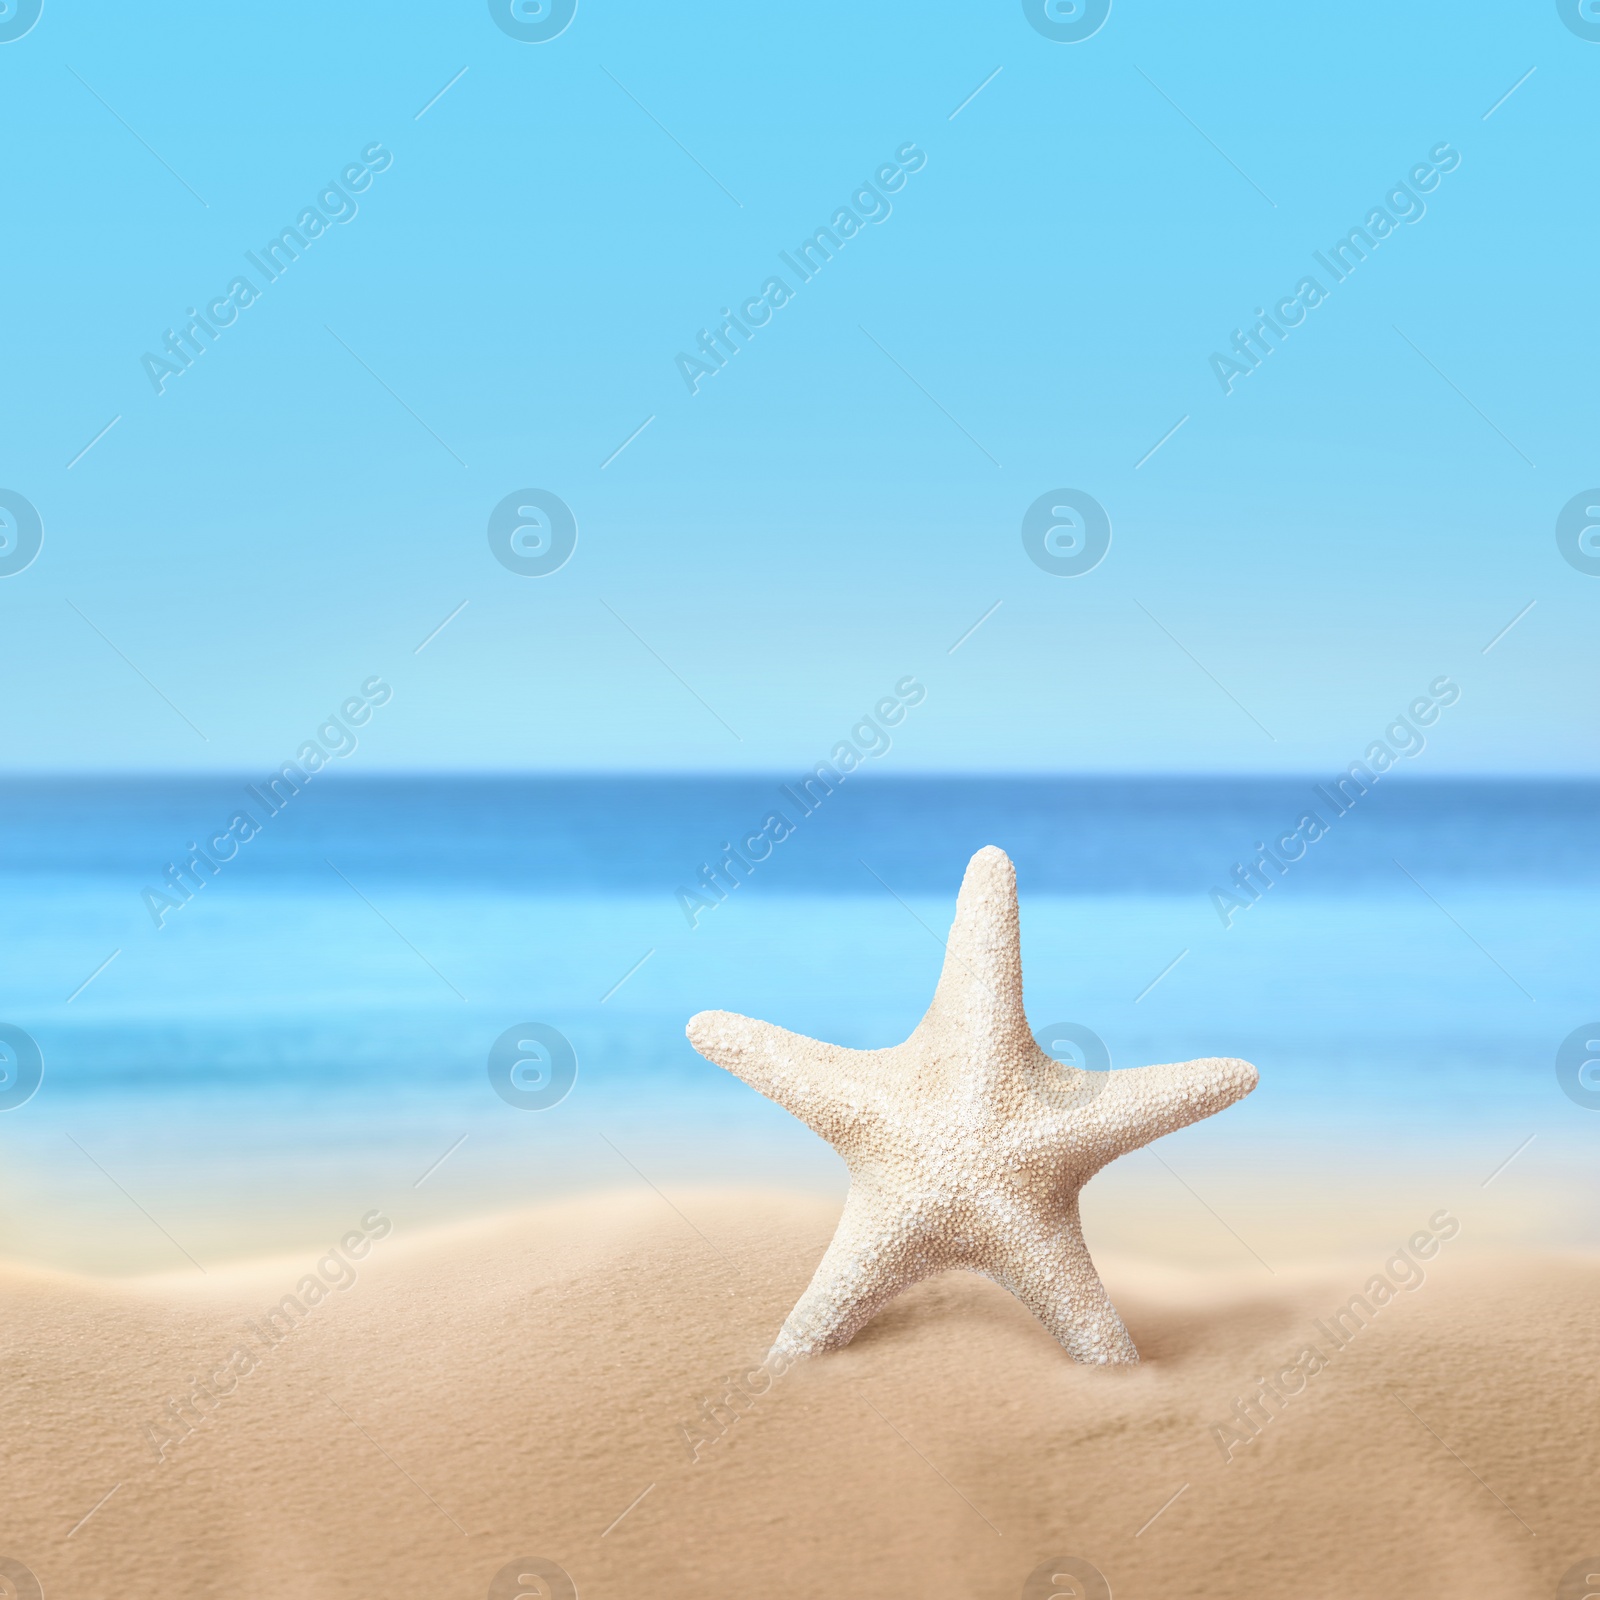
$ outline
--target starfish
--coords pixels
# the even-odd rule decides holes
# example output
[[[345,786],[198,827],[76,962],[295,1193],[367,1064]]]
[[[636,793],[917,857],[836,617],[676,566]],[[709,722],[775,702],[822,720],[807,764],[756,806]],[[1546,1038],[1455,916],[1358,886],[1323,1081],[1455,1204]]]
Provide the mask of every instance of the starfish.
[[[792,1358],[842,1347],[902,1289],[943,1270],[965,1269],[989,1276],[1025,1304],[1077,1362],[1137,1363],[1137,1349],[1100,1281],[1082,1236],[1078,1192],[1091,1177],[1115,1158],[1227,1107],[1256,1086],[1257,1069],[1240,1059],[1214,1058],[1097,1073],[1056,1062],[1037,1045],[1024,1013],[1015,871],[1004,851],[990,845],[973,856],[964,876],[940,978],[930,1007],[908,1040],[888,1049],[856,1050],[820,1042],[750,1018],[716,1010],[696,1014],[685,1031],[698,1052],[783,1106],[836,1148],[850,1169],[850,1189],[834,1238],[774,1343],[773,1354]]]

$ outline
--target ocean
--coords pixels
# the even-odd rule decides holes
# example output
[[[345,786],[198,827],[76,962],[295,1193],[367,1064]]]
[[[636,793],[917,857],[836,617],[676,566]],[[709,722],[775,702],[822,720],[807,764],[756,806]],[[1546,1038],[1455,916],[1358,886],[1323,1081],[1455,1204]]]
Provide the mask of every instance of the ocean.
[[[1068,1058],[1120,1067],[1213,1054],[1245,1056],[1261,1069],[1259,1090],[1224,1115],[1163,1142],[1194,1173],[1452,1170],[1470,1188],[1511,1152],[1518,1181],[1593,1171],[1600,1081],[1557,1054],[1600,1016],[1600,784],[1586,781],[1428,780],[1392,773],[1362,796],[1298,778],[892,778],[861,772],[825,795],[772,777],[362,777],[333,770],[291,797],[228,778],[15,779],[0,786],[0,881],[5,897],[0,1034],[0,1250],[14,1257],[95,1270],[192,1269],[232,1252],[287,1248],[384,1203],[423,1224],[604,1187],[773,1183],[837,1193],[843,1167],[807,1129],[692,1052],[683,1025],[698,1009],[732,1009],[853,1047],[899,1042],[928,1004],[965,861],[985,843],[1004,847],[1018,867],[1029,1019]],[[1591,1240],[1593,1212],[1551,1199],[1537,1208],[1544,1238]],[[494,1043],[533,1037],[556,1044],[493,1083]],[[1236,879],[1260,842],[1284,859]],[[196,843],[213,858],[173,883]],[[33,1045],[43,1078],[24,1100]]]

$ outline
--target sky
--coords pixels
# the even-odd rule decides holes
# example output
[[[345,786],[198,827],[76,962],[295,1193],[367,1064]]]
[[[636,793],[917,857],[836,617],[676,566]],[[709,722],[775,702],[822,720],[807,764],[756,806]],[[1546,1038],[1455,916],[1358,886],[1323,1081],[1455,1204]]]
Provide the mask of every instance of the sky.
[[[365,720],[349,770],[769,771],[813,765],[908,676],[926,691],[878,762],[884,771],[1307,771],[1345,766],[1441,676],[1460,689],[1411,771],[1595,773],[1600,563],[1583,508],[1598,503],[1592,131],[1600,30],[1569,4],[1452,14],[1435,8],[1115,5],[1076,24],[1056,1],[969,8],[578,5],[543,21],[520,1],[447,7],[95,8],[13,2],[0,19],[6,314],[0,321],[0,619],[8,770],[176,773],[277,767],[374,677],[392,692]],[[798,245],[831,226],[831,259],[797,271]],[[269,278],[261,252],[289,227],[303,241]],[[208,306],[225,328],[162,347]],[[1365,259],[1327,263],[1330,248],[1367,227]],[[741,306],[758,329],[696,345]],[[1295,326],[1250,342],[1260,308]]]

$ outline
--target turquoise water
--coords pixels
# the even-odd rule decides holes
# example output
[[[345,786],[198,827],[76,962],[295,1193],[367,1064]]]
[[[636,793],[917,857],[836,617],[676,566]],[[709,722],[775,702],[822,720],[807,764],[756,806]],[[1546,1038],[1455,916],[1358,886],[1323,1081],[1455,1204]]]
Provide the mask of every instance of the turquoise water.
[[[354,780],[331,773],[270,811],[237,780],[7,784],[0,861],[6,908],[0,1019],[37,1042],[45,1072],[36,1094],[0,1115],[0,1248],[48,1259],[147,1265],[239,1238],[266,1247],[315,1218],[401,1194],[431,1218],[606,1184],[777,1181],[824,1188],[840,1183],[838,1162],[810,1133],[690,1050],[682,1026],[700,1008],[736,1009],[853,1046],[900,1040],[926,1007],[965,859],[985,842],[1006,847],[1018,865],[1029,1017],[1093,1030],[1116,1067],[1209,1054],[1243,1055],[1261,1067],[1260,1090],[1225,1116],[1182,1135],[1195,1161],[1317,1161],[1333,1149],[1404,1164],[1511,1146],[1534,1131],[1539,1162],[1588,1160],[1600,1117],[1561,1092],[1553,1060],[1563,1038],[1600,1014],[1600,864],[1594,783],[1387,782],[1339,813],[1304,780],[877,780],[864,774],[802,807],[773,780]],[[525,1022],[557,1029],[576,1053],[577,1081],[560,1103],[534,1112],[511,1105],[491,1086],[487,1056],[497,1037]],[[1225,927],[1211,892],[1314,809],[1328,831]],[[145,897],[189,843],[215,839],[242,808],[261,829],[185,900],[169,884],[159,928]],[[722,899],[696,877],[776,810],[794,829]]]

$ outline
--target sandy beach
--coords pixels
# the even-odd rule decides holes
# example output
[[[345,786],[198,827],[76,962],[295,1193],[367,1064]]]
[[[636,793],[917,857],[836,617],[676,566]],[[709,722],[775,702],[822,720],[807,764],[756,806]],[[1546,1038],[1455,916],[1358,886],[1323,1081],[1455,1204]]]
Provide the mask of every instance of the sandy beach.
[[[49,1597],[564,1593],[556,1578],[516,1582],[554,1562],[585,1597],[823,1592],[998,1597],[1077,1592],[1062,1583],[1024,1590],[1032,1574],[1069,1556],[1093,1564],[1117,1595],[1547,1594],[1600,1543],[1600,1392],[1593,1327],[1600,1263],[1588,1257],[1471,1252],[1440,1223],[1406,1255],[1259,1270],[1185,1270],[1102,1252],[1099,1266],[1145,1359],[1137,1369],[1076,1367],[1019,1304],[990,1282],[960,1273],[925,1282],[891,1306],[847,1350],[779,1372],[761,1366],[768,1342],[826,1245],[838,1208],[829,1201],[768,1192],[595,1196],[453,1228],[407,1233],[373,1210],[319,1251],[197,1274],[106,1281],[11,1267],[3,1272],[8,1501],[2,1555],[27,1566]]]

